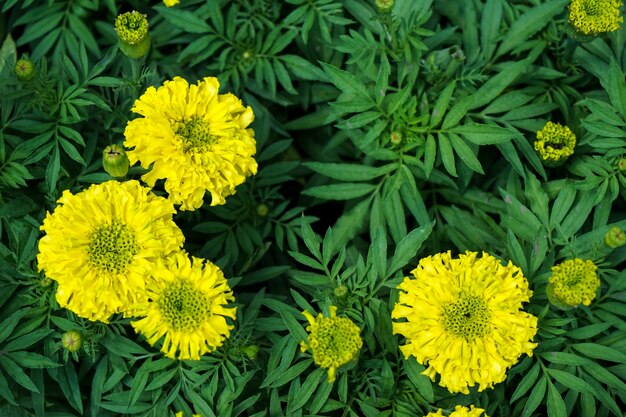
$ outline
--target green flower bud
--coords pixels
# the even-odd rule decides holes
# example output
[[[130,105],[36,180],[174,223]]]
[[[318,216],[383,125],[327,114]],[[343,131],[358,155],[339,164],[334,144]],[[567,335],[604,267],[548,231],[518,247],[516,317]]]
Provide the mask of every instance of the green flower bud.
[[[150,48],[151,40],[148,31],[148,25],[147,16],[135,11],[120,14],[116,19],[115,24],[115,29],[118,35],[119,41],[119,48],[128,57],[137,59],[146,55]]]
[[[76,352],[82,347],[83,337],[81,333],[77,331],[73,330],[74,331],[69,331],[63,334],[61,342],[62,346],[67,350],[71,352]]]
[[[622,172],[626,172],[626,158],[622,158],[618,161],[617,166],[621,173]]]
[[[26,81],[31,80],[35,75],[35,67],[33,63],[29,59],[25,58],[21,58],[16,62],[14,70],[16,75],[19,80]]]
[[[607,246],[614,249],[626,245],[626,233],[619,227],[615,226],[610,229],[605,235],[604,240]]]
[[[123,147],[114,144],[106,147],[103,153],[103,157],[102,161],[105,171],[114,177],[119,178],[124,177],[127,175],[130,165],[129,160]]]
[[[344,298],[346,297],[348,293],[348,288],[342,284],[334,289],[334,293],[337,298]]]
[[[377,10],[382,13],[389,13],[392,9],[394,5],[394,0],[374,0],[374,4]]]
[[[389,137],[390,142],[394,145],[398,145],[402,142],[403,138],[402,133],[397,131],[392,131]]]
[[[250,360],[254,360],[258,357],[259,347],[258,345],[250,345],[240,348],[240,349]]]
[[[46,288],[52,285],[53,281],[49,278],[45,277],[41,280],[41,286],[44,288]]]
[[[267,204],[263,203],[262,203],[257,206],[257,214],[261,217],[265,217],[267,216],[269,212],[269,208]]]

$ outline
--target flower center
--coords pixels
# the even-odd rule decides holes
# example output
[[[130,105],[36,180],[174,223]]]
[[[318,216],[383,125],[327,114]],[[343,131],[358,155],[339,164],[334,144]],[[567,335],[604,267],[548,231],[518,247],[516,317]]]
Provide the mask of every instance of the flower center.
[[[183,147],[185,152],[192,150],[196,150],[200,151],[204,150],[217,141],[218,137],[211,134],[210,131],[209,123],[200,117],[194,117],[189,120],[190,121],[177,123],[174,128],[175,134],[181,136],[183,140]]]
[[[598,1],[593,0],[591,1],[583,1],[582,4],[582,8],[585,13],[590,16],[595,16],[600,14],[601,10],[600,5]]]
[[[135,11],[122,14],[117,17],[115,23],[115,29],[120,39],[125,42],[132,45],[141,41],[148,35],[148,23],[145,16],[138,12]]]
[[[114,274],[123,273],[131,262],[133,258],[139,251],[139,246],[136,239],[135,233],[126,227],[127,226],[116,219],[109,225],[102,225],[95,229],[91,236],[88,251],[92,265],[101,273]]]
[[[490,317],[490,311],[485,300],[479,297],[470,295],[461,295],[457,301],[449,305],[444,309],[443,320],[444,327],[453,334],[469,341],[487,335],[491,330],[488,325]]]
[[[185,281],[180,281],[171,284],[165,288],[157,304],[162,316],[175,331],[188,332],[196,330],[211,316],[211,301],[207,296],[196,289],[189,283]]]
[[[347,363],[354,358],[362,345],[362,341],[360,337],[360,329],[350,319],[339,317],[334,317],[330,318],[324,317],[316,320],[316,324],[309,335],[308,342],[313,351],[315,363],[323,367],[338,367]]]

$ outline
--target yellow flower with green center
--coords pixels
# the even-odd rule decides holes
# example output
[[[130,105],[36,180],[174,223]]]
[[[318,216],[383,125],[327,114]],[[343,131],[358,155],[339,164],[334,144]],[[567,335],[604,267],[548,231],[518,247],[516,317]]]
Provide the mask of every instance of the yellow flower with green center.
[[[489,417],[485,414],[485,410],[480,408],[476,408],[471,404],[470,408],[463,406],[457,405],[454,411],[449,414],[448,417]],[[431,412],[424,417],[444,417],[443,411],[444,410],[440,409],[436,412]]]
[[[510,262],[505,266],[486,252],[479,258],[477,252],[467,252],[454,259],[448,251],[422,259],[412,273],[414,278],[406,277],[398,287],[400,291],[399,300],[392,312],[394,334],[400,334],[406,337],[406,344],[400,347],[405,357],[415,356],[418,362],[429,367],[423,372],[433,380],[440,374],[439,384],[453,393],[457,392],[470,393],[468,388],[478,384],[480,392],[506,379],[506,370],[517,362],[523,353],[530,355],[537,344],[531,342],[537,331],[537,318],[521,310],[523,302],[528,302],[532,293],[521,270]]]
[[[118,36],[120,50],[126,55],[132,58],[139,58],[145,55],[148,51],[151,43],[151,39],[148,32],[148,26],[147,16],[136,11],[120,14],[115,21],[115,30]]]
[[[552,275],[549,280],[548,289],[548,294],[555,305],[563,304],[566,306],[573,307],[582,304],[588,306],[595,299],[597,290],[601,283],[597,275],[597,266],[590,260],[584,260],[577,258],[567,260],[562,263],[552,267]]]
[[[537,139],[534,143],[534,148],[545,162],[552,163],[563,162],[574,153],[574,149],[576,144],[576,135],[566,126],[548,121],[544,127],[536,133]]]
[[[569,22],[576,31],[584,35],[593,36],[606,32],[612,32],[620,29],[620,25],[623,21],[620,10],[623,5],[622,0],[573,0],[569,6]]]
[[[330,317],[324,317],[321,313],[316,317],[307,311],[302,312],[310,324],[306,329],[309,333],[307,341],[301,341],[301,347],[302,353],[310,349],[313,354],[313,358],[316,364],[322,368],[328,369],[328,381],[331,383],[335,381],[337,369],[355,359],[363,343],[360,335],[361,329],[354,323],[350,319],[336,316],[337,306],[330,306]]]
[[[111,315],[123,311],[127,316],[132,314],[132,306],[141,299],[141,293],[146,283],[148,268],[158,259],[181,249],[185,237],[171,218],[175,211],[173,205],[164,198],[156,196],[136,181],[122,182],[110,181],[92,186],[75,195],[66,190],[58,201],[58,205],[53,213],[48,213],[41,228],[46,234],[39,240],[38,269],[44,271],[47,277],[58,282],[56,298],[60,305],[89,320],[106,322]]]
[[[208,77],[194,86],[178,76],[157,89],[151,87],[136,101],[132,110],[144,117],[130,121],[125,130],[125,147],[134,149],[126,152],[132,165],[139,161],[144,168],[153,168],[141,178],[152,187],[158,179],[165,179],[165,188],[173,202],[181,205],[181,210],[194,210],[202,206],[206,190],[211,194],[211,205],[225,204],[225,197],[235,193],[235,188],[249,176],[257,173],[257,164],[253,157],[256,151],[256,144],[253,130],[247,128],[255,117],[250,107],[244,107],[239,99],[231,94],[218,94],[219,84],[216,78]]]
[[[216,350],[229,335],[233,326],[227,319],[236,320],[236,308],[227,308],[228,302],[235,300],[221,270],[211,262],[195,257],[190,260],[186,252],[179,252],[167,260],[157,262],[151,273],[153,280],[146,290],[148,301],[140,304],[137,308],[137,316],[144,317],[132,323],[136,331],[145,336],[149,344],[153,346],[162,339],[161,351],[169,358],[184,360],[199,360],[201,355]]]

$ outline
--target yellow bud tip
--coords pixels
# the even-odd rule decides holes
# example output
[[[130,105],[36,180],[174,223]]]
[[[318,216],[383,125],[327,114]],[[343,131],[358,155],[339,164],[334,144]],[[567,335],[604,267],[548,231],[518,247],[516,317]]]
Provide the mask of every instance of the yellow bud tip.
[[[14,70],[17,78],[23,81],[27,81],[33,78],[35,74],[35,66],[31,61],[26,58],[21,58],[16,62]]]
[[[389,13],[392,9],[394,5],[395,1],[393,0],[374,0],[374,4],[377,10],[382,13]]]
[[[61,345],[67,350],[71,352],[76,352],[81,348],[82,344],[83,338],[81,333],[77,331],[68,331],[62,335]]]
[[[394,145],[398,145],[402,142],[403,138],[403,137],[401,133],[397,131],[393,131],[390,135],[390,142]]]

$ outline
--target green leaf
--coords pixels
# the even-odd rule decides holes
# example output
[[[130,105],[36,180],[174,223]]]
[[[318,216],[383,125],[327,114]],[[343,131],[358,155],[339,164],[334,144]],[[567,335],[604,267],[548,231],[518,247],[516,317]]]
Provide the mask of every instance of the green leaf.
[[[13,313],[7,318],[2,321],[2,326],[0,329],[0,343],[4,342],[12,333],[21,318],[29,311],[25,308],[18,310]]]
[[[577,344],[573,344],[570,346],[579,352],[591,358],[595,359],[599,359],[607,361],[611,361],[619,363],[626,363],[626,354],[616,349],[606,346],[595,343],[579,343]]]
[[[557,381],[568,388],[578,392],[583,392],[593,394],[594,390],[589,384],[580,378],[568,372],[562,371],[556,369],[548,368],[547,373]]]
[[[184,32],[195,33],[204,33],[212,31],[210,27],[203,18],[200,18],[197,14],[177,7],[170,8],[160,5],[158,5],[153,8],[158,11],[167,21],[176,27],[183,30]]]
[[[327,200],[346,200],[358,198],[372,193],[378,186],[374,184],[350,183],[344,183],[340,184],[335,184],[312,187],[303,191],[302,194]]]
[[[465,116],[472,105],[475,99],[475,95],[471,95],[463,98],[454,104],[450,110],[447,114],[443,122],[441,129],[445,131],[457,125],[460,120]]]
[[[297,410],[301,409],[311,397],[319,385],[324,379],[325,375],[325,371],[321,368],[314,371],[308,375],[306,379],[302,385],[296,392],[294,396],[295,400],[288,404],[287,412],[292,413]]]
[[[406,235],[398,244],[395,251],[388,270],[387,271],[387,276],[391,276],[395,272],[403,267],[407,266],[407,264],[412,258],[416,256],[418,251],[423,243],[430,235],[434,227],[435,223],[434,221],[419,228],[413,230]]]
[[[523,44],[533,35],[543,28],[549,22],[553,20],[556,15],[563,12],[569,0],[551,0],[534,7],[515,20],[506,34],[502,43],[501,43],[496,55],[500,56]]]
[[[514,130],[497,126],[479,124],[471,123],[451,129],[451,132],[462,135],[469,141],[478,145],[483,145],[498,144],[511,141],[516,136],[520,135],[520,133]]]
[[[455,160],[453,151],[452,146],[450,141],[446,135],[442,133],[438,134],[439,145],[439,149],[441,154],[441,158],[443,162],[445,169],[453,176],[458,176],[456,169]]]
[[[515,401],[525,395],[528,391],[535,383],[539,375],[540,365],[539,363],[535,363],[535,364],[524,376],[517,386],[511,397],[510,401],[511,403]]]
[[[11,359],[7,356],[0,355],[0,367],[15,381],[20,385],[32,392],[39,392],[37,388],[34,384],[32,380],[27,376],[17,363]]]
[[[560,394],[554,385],[548,380],[548,387],[547,408],[549,417],[567,417],[567,411],[563,400]]]
[[[441,122],[450,102],[453,93],[456,86],[456,82],[454,81],[449,84],[446,87],[441,93],[438,98],[433,109],[430,119],[429,124],[430,128],[434,128]]]
[[[484,173],[483,169],[475,153],[465,142],[465,141],[455,134],[450,134],[450,140],[453,148],[455,152],[468,167],[472,170],[483,175]]]
[[[539,380],[539,381],[534,387],[524,406],[522,413],[522,417],[530,417],[533,413],[538,407],[541,403],[546,393],[547,378],[544,374]]]
[[[349,72],[340,69],[332,65],[321,62],[323,68],[332,83],[338,88],[344,92],[354,95],[366,100],[371,101],[371,98],[365,85]]]
[[[292,73],[297,77],[305,80],[327,82],[329,77],[318,67],[309,61],[297,55],[282,55],[278,58],[283,61],[291,73]]]
[[[608,70],[605,77],[603,77],[605,81],[602,83],[610,98],[612,105],[621,112],[622,117],[626,116],[626,84],[624,80],[624,74],[615,59],[611,58]]]
[[[414,357],[410,357],[403,360],[404,369],[412,383],[415,385],[419,393],[423,396],[426,401],[430,403],[434,402],[434,393],[431,380],[427,376],[422,374],[426,368],[417,362]]]

